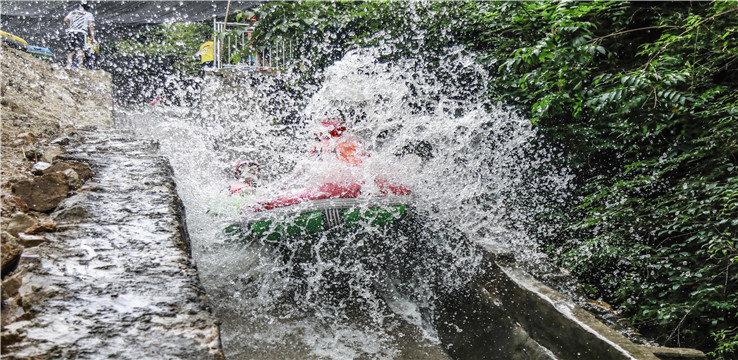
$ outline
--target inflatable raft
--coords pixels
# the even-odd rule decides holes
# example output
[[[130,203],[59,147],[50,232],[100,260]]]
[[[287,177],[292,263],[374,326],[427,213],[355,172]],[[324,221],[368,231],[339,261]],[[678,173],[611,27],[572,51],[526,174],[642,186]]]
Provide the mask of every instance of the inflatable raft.
[[[412,191],[405,186],[380,179],[376,179],[372,188],[374,193],[370,193],[365,184],[355,183],[342,184],[334,183],[327,183],[288,195],[276,197],[266,201],[256,202],[247,206],[242,210],[243,222],[227,226],[225,232],[246,240],[264,240],[274,242],[280,242],[292,238],[297,238],[330,230],[337,227],[350,228],[369,226],[387,226],[402,220],[408,213]]]
[[[26,51],[35,57],[46,60],[50,60],[53,56],[53,52],[49,49],[42,47],[29,45]]]
[[[20,50],[27,51],[28,47],[28,43],[23,39],[19,37],[6,32],[0,30],[0,41],[12,47]]]
[[[290,242],[284,240],[300,238],[338,228],[349,229],[353,228],[387,226],[398,222],[406,216],[413,192],[404,185],[392,182],[380,176],[376,176],[371,180],[345,180],[341,182],[329,182],[303,189],[287,195],[277,196],[260,201],[254,201],[243,207],[240,213],[241,223],[226,226],[225,232],[246,240],[265,240],[284,244]],[[358,169],[369,156],[362,151],[362,146],[354,136],[347,133],[347,128],[341,121],[328,119],[322,121],[316,134],[316,143],[308,154],[319,163],[339,164],[346,169]],[[237,166],[235,177],[239,178],[240,166],[248,162],[243,162]],[[258,164],[251,172],[258,172]]]

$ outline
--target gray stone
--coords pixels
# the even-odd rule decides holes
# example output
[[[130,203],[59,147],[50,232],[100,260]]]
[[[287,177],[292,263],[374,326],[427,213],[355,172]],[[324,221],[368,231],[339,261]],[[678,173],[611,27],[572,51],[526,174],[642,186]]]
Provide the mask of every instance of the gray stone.
[[[30,264],[36,266],[42,265],[41,264],[41,259],[39,255],[34,253],[29,253],[29,251],[24,251],[24,252],[21,256],[20,262],[23,264]],[[33,248],[28,249],[33,251]]]
[[[1,270],[3,278],[15,270],[20,260],[21,255],[23,251],[23,247],[18,243],[18,239],[6,232],[2,232],[1,237],[2,248],[0,252],[1,262]]]
[[[20,243],[26,248],[36,247],[37,246],[45,242],[46,241],[44,237],[39,235],[33,235],[22,233],[18,234],[18,236],[20,240]]]
[[[71,140],[69,136],[62,136],[54,139],[49,143],[52,144],[64,146],[65,146],[70,144]]]
[[[70,168],[71,169],[64,170],[62,173],[65,177],[70,188],[74,190],[78,189],[83,183],[76,171]]]
[[[15,274],[12,276],[10,276],[2,281],[2,300],[4,301],[7,299],[18,295],[18,291],[22,284],[21,278]]]
[[[52,163],[53,163],[55,159],[64,154],[65,150],[61,146],[57,145],[53,145],[46,147],[43,151],[43,155],[41,156],[41,160],[45,162]]]
[[[56,231],[57,226],[56,222],[48,220],[41,220],[36,224],[24,230],[23,233],[30,235],[34,235],[44,233]]]
[[[20,198],[16,196],[8,195],[10,196],[3,196],[2,201],[9,206],[9,210],[4,210],[10,212],[16,211],[23,212],[28,212],[29,210],[28,205]]]
[[[3,300],[2,315],[3,323],[4,327],[1,340],[3,349],[3,353],[7,352],[4,349],[9,345],[19,341],[21,338],[20,334],[16,331],[9,331],[5,325],[6,324],[11,324],[19,320],[25,313],[25,311],[22,306],[22,301],[19,295],[14,296]],[[18,327],[18,331],[22,332],[22,327]],[[5,290],[5,284],[3,284],[3,293]],[[18,322],[22,324],[22,321]]]
[[[57,222],[72,223],[79,223],[84,221],[89,218],[91,214],[85,207],[81,206],[75,206],[63,209],[52,214],[52,219]]]
[[[79,161],[69,160],[58,162],[52,165],[48,168],[44,170],[44,173],[63,172],[69,169],[73,169],[78,175],[80,179],[84,182],[92,177],[92,172],[88,164]]]
[[[51,165],[50,163],[41,161],[36,163],[32,166],[31,171],[34,175],[39,176],[43,175],[43,171],[49,168]]]

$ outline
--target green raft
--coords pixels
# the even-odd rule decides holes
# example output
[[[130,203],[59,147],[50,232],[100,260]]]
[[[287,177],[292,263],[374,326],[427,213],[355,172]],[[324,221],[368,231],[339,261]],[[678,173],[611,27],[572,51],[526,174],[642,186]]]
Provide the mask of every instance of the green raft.
[[[369,226],[379,227],[386,226],[396,223],[405,217],[408,211],[407,205],[399,204],[395,205],[386,205],[363,208],[341,208],[327,209],[303,212],[297,215],[258,220],[239,224],[233,224],[226,227],[225,233],[246,240],[264,240],[274,242],[280,242],[289,238],[295,238],[318,233],[340,226],[348,229]]]

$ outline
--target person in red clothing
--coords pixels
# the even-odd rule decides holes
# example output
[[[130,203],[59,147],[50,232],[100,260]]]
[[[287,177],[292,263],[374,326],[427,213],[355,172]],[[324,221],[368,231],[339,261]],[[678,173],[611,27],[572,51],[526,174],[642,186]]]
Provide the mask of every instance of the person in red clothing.
[[[322,156],[327,153],[334,153],[337,159],[351,166],[356,166],[360,165],[365,157],[369,157],[362,150],[361,144],[352,136],[346,133],[346,127],[341,121],[332,119],[326,119],[320,122],[324,130],[316,135],[316,139],[319,143],[311,149],[310,154],[320,156]]]

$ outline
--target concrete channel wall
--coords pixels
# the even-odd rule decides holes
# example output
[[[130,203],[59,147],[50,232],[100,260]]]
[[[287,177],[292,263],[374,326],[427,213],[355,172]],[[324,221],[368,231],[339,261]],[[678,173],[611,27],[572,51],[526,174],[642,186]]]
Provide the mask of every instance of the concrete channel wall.
[[[693,349],[671,348],[638,345],[604,324],[569,298],[540,282],[515,265],[506,255],[498,256],[493,249],[486,249],[486,275],[479,279],[460,294],[448,297],[441,307],[441,313],[436,322],[442,340],[455,359],[487,359],[536,360],[550,359],[573,360],[649,360],[706,359],[702,352]]]

